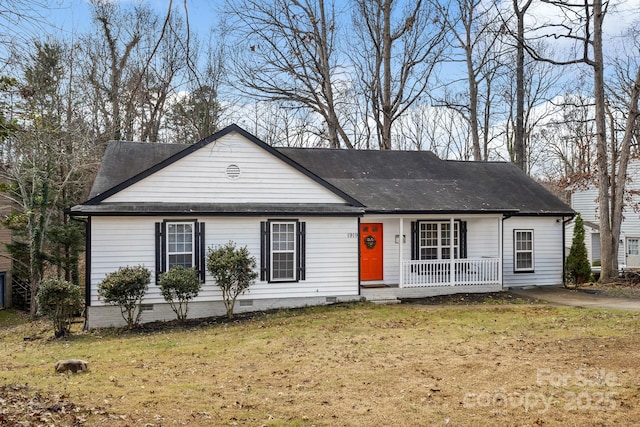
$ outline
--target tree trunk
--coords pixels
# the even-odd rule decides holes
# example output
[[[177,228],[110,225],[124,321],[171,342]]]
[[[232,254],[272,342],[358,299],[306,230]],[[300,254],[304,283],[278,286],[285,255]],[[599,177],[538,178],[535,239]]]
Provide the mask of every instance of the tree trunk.
[[[530,0],[520,9],[518,6],[518,0],[513,0],[514,9],[517,19],[516,79],[516,115],[514,149],[514,155],[515,163],[521,170],[526,171],[525,149],[524,138],[524,112],[525,94],[524,63],[524,16],[531,3]]]
[[[603,50],[602,39],[602,27],[604,16],[604,12],[602,8],[602,0],[593,0],[593,53],[594,93],[597,155],[596,159],[599,200],[601,255],[601,270],[600,281],[606,282],[617,276],[618,266],[617,258],[618,252],[617,238],[613,240],[610,212],[609,187],[608,149],[606,129],[606,121]]]
[[[383,6],[383,33],[382,42],[383,72],[382,105],[382,116],[381,149],[388,150],[392,148],[391,143],[392,104],[391,97],[391,48],[392,44],[391,29],[391,4],[392,0],[385,0]]]
[[[472,55],[471,32],[467,31],[466,33],[467,37],[466,52],[465,52],[468,77],[469,101],[471,134],[472,140],[472,148],[474,161],[479,161],[483,160],[481,155],[478,119],[478,84],[475,77],[474,67]]]

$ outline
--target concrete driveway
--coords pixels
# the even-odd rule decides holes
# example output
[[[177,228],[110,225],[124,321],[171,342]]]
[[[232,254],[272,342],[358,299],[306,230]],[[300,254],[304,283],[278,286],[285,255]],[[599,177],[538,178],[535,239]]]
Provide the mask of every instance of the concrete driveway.
[[[600,308],[640,311],[640,299],[636,299],[620,297],[613,297],[600,294],[594,294],[583,291],[573,290],[560,286],[530,286],[532,287],[514,288],[510,288],[508,292],[519,295],[536,298],[557,305],[581,307]]]

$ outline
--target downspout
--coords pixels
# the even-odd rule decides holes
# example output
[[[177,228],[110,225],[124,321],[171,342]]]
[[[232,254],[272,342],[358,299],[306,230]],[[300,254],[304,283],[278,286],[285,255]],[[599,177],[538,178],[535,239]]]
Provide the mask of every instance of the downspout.
[[[399,243],[399,266],[400,270],[399,275],[399,288],[403,288],[404,281],[404,277],[403,254],[403,233],[404,235],[403,226],[403,222],[404,218],[402,216],[399,221],[399,237],[398,241]]]
[[[358,269],[357,273],[358,277],[357,276],[358,290],[358,296],[361,296],[361,246],[360,241],[361,237],[360,232],[361,217],[357,217],[357,261]]]
[[[454,240],[455,234],[454,230],[455,222],[453,216],[450,219],[450,234],[449,238],[450,242],[450,246],[449,247],[450,251],[449,255],[450,259],[450,286],[455,286],[455,270],[454,247]],[[460,238],[460,236],[457,237]]]

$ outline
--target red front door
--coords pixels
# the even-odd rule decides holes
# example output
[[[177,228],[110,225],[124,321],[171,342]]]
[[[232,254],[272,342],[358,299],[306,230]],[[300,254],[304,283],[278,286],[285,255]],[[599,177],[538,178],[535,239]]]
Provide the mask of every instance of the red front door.
[[[360,223],[360,279],[363,281],[383,280],[383,228],[381,223]]]

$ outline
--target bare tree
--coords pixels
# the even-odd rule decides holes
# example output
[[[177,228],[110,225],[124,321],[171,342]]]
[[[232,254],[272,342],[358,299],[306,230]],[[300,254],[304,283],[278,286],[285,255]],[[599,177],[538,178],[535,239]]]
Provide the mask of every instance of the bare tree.
[[[214,133],[223,119],[223,109],[218,97],[225,73],[225,56],[224,33],[214,33],[219,37],[215,40],[209,37],[206,45],[201,44],[194,36],[192,40],[190,63],[189,69],[187,74],[188,80],[184,87],[185,91],[175,94],[174,98],[170,104],[166,119],[169,132],[169,138],[173,141],[179,141],[187,143],[196,142]],[[216,31],[212,29],[212,34]]]
[[[540,56],[532,49],[525,47],[536,59],[548,61],[558,65],[585,64],[591,68],[593,76],[593,95],[596,144],[596,178],[598,189],[598,208],[600,220],[601,258],[602,262],[600,281],[608,281],[618,276],[618,249],[626,175],[632,134],[624,136],[619,151],[614,154],[611,145],[613,129],[607,130],[607,110],[605,88],[605,61],[603,43],[603,23],[609,7],[609,2],[600,0],[586,1],[580,4],[556,0],[543,0],[548,4],[558,8],[563,19],[558,23],[547,26],[540,36],[571,40],[577,44],[577,56],[566,60],[560,60]],[[630,96],[627,115],[631,127],[636,126],[637,98]]]
[[[144,77],[150,46],[143,58],[135,58],[134,54],[140,54],[139,44],[143,41],[145,34],[156,30],[157,18],[149,7],[140,5],[126,11],[116,3],[105,0],[92,0],[91,5],[97,34],[90,34],[82,42],[86,59],[85,77],[89,83],[94,95],[93,108],[98,109],[94,114],[99,121],[96,125],[97,130],[104,135],[104,139],[133,139],[132,130],[132,121],[135,117],[134,108],[140,85],[137,83]]]
[[[238,85],[238,89],[260,100],[284,102],[295,108],[307,109],[319,115],[326,126],[326,134],[322,136],[328,141],[330,147],[341,147],[354,148],[339,120],[338,101],[335,90],[336,82],[340,77],[341,67],[336,56],[337,30],[336,13],[333,0],[277,0],[270,2],[255,0],[239,0],[230,4],[230,14],[238,21],[236,38],[245,41],[233,55],[233,66]]]
[[[439,103],[455,110],[469,123],[472,154],[475,161],[488,160],[488,154],[492,111],[494,95],[492,89],[504,66],[501,56],[506,54],[500,44],[501,33],[500,28],[500,21],[495,19],[497,14],[488,3],[481,0],[457,0],[449,3],[433,2],[452,37],[451,43],[453,49],[451,60],[455,63],[463,63],[465,71],[464,84],[463,79],[447,82],[448,86],[466,85],[466,92],[454,98],[443,99]]]
[[[360,73],[359,79],[363,87],[363,95],[371,107],[371,114],[376,126],[379,149],[392,149],[392,127],[394,122],[410,108],[423,98],[431,80],[433,70],[439,62],[443,51],[446,31],[444,25],[428,2],[420,0],[416,2],[403,2],[399,0],[356,0],[353,12],[355,39],[359,45],[353,47],[351,57]]]

